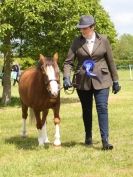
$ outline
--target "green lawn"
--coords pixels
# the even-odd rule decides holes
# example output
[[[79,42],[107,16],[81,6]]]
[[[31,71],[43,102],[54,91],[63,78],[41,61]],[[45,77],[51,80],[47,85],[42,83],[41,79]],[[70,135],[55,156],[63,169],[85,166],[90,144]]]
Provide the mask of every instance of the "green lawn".
[[[110,92],[109,105],[110,133],[110,141],[114,146],[114,150],[106,152],[101,150],[101,143],[96,112],[94,107],[93,116],[93,133],[94,145],[90,148],[84,146],[84,135],[82,117],[80,105],[75,91],[73,95],[65,95],[62,89],[61,94],[61,109],[60,113],[62,121],[61,122],[61,134],[62,146],[58,148],[53,147],[54,133],[55,129],[54,128],[52,111],[50,110],[48,117],[48,125],[47,125],[50,144],[43,147],[38,147],[37,136],[37,131],[34,125],[30,125],[28,120],[28,138],[24,139],[20,138],[21,124],[21,110],[20,106],[16,104],[6,107],[0,107],[0,177],[133,177],[133,82],[129,78],[129,71],[119,71],[120,81],[122,88],[121,92],[119,94],[115,95]],[[12,93],[14,104],[18,98],[17,85],[12,88]],[[0,97],[2,93],[2,88],[0,85]]]

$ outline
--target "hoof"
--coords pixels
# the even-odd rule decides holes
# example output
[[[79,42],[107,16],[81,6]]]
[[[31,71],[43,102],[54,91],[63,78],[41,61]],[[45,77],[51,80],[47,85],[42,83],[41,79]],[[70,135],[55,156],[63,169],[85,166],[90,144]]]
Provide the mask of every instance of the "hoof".
[[[54,142],[54,146],[61,146],[61,144],[60,140],[55,140]]]
[[[39,143],[39,147],[43,147],[45,145],[43,143]]]
[[[19,135],[23,138],[26,138],[27,136],[27,134],[25,133],[21,133],[21,135]]]
[[[50,142],[48,138],[44,139],[45,138],[38,138],[39,146],[41,146],[45,144],[48,144]]]
[[[43,146],[44,144],[44,139],[42,138],[38,138],[38,140],[39,146]]]
[[[44,142],[42,141],[37,141],[39,142],[39,146],[44,146]]]
[[[49,143],[50,143],[49,139],[48,138],[44,140],[44,143],[48,144]]]

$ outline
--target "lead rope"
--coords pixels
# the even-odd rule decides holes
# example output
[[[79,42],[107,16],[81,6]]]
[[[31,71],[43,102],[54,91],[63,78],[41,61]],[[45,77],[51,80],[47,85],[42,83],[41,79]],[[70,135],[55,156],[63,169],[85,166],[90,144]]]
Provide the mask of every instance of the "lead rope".
[[[74,93],[75,89],[76,88],[72,87],[67,90],[64,89],[65,94],[70,95]]]
[[[74,93],[75,89],[73,86],[67,90],[65,90],[64,87],[61,87],[60,90],[64,89],[64,92],[65,94],[70,95]]]

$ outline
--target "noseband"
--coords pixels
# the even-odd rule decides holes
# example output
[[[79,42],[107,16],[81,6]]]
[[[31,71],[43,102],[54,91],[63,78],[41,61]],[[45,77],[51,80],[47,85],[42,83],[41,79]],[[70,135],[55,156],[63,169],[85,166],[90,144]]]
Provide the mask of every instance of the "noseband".
[[[59,80],[55,79],[50,79],[52,80],[47,80],[49,81],[45,84],[48,85],[49,85],[51,81],[56,81],[59,85]]]

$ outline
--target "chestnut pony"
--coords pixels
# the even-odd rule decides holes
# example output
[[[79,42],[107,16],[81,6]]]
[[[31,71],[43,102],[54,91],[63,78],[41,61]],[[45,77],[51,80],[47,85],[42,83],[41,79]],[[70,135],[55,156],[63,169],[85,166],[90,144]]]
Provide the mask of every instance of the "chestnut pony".
[[[22,105],[22,118],[23,122],[22,127],[22,136],[25,137],[26,135],[26,121],[28,114],[28,107],[32,108],[34,114],[36,119],[36,126],[38,130],[39,135],[38,138],[39,145],[42,145],[49,142],[47,135],[46,126],[46,117],[50,108],[52,109],[54,114],[55,132],[55,136],[54,145],[58,146],[61,145],[60,136],[60,131],[59,127],[60,121],[59,111],[60,107],[60,102],[59,81],[59,70],[57,62],[58,60],[58,55],[56,52],[53,57],[53,58],[44,57],[44,56],[40,54],[39,62],[37,67],[30,68],[24,71],[20,77],[19,84],[19,92]]]

